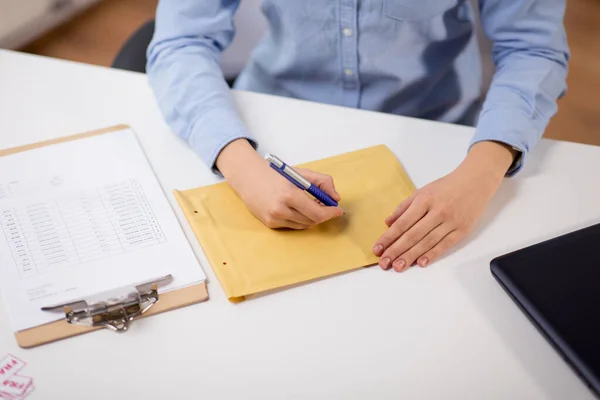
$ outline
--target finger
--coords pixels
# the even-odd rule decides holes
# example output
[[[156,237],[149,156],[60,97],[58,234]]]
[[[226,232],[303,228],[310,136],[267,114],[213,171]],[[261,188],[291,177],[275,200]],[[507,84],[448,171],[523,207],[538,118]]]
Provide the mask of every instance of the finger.
[[[389,246],[397,240],[427,213],[427,206],[423,203],[414,201],[405,213],[389,227],[383,235],[378,239],[373,248],[374,255],[381,256]]]
[[[380,261],[389,260],[395,263],[394,268],[398,262],[397,258],[419,243],[424,238],[438,227],[443,221],[442,219],[429,213],[403,234],[382,253]]]
[[[308,228],[308,225],[302,224],[292,220],[276,218],[268,214],[264,219],[262,219],[263,223],[268,227],[272,229],[288,228],[295,229],[304,229]]]
[[[290,212],[288,217],[287,219],[294,222],[307,226],[311,226],[315,224],[315,222],[311,220],[297,210],[290,208]]]
[[[419,257],[434,247],[446,236],[453,231],[452,227],[446,223],[442,223],[432,230],[417,243],[398,255],[396,259],[395,258],[392,264],[395,271],[401,272],[409,268],[415,261]]]
[[[307,226],[311,226],[316,223],[300,213],[296,210],[287,206],[286,204],[280,203],[270,209],[269,216],[278,223],[288,220],[303,225]]]
[[[266,214],[261,218],[267,227],[275,229],[285,227],[294,228],[298,228],[297,224],[306,227],[316,224],[315,223],[287,205],[286,206],[285,201],[280,201],[268,206]],[[295,189],[299,193],[303,193],[300,191]],[[290,195],[294,195],[292,191]],[[288,223],[292,221],[292,224]]]
[[[306,169],[298,169],[298,172],[308,180],[315,185],[325,192],[330,196],[336,201],[340,201],[341,197],[337,191],[336,191],[333,179],[331,176],[319,173]]]
[[[283,221],[282,222],[282,227],[297,230],[304,230],[308,228],[309,226],[304,224],[298,223],[294,221],[289,220],[285,220]]]
[[[417,264],[421,267],[425,267],[429,265],[434,261],[438,259],[442,255],[452,247],[460,240],[462,236],[459,232],[455,230],[443,238],[438,244],[418,258]]]
[[[410,197],[401,202],[399,206],[394,210],[392,214],[385,219],[385,224],[389,227],[408,209],[415,197],[411,196]]]
[[[338,207],[330,207],[319,205],[313,201],[301,191],[297,191],[287,199],[287,205],[317,224],[327,221],[327,220],[341,216],[344,212]]]

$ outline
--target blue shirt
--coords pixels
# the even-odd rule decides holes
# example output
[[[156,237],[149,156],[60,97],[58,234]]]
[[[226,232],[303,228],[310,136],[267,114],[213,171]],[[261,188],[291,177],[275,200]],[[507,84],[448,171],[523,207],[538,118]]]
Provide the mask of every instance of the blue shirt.
[[[479,0],[479,16],[484,31],[493,43],[493,58],[496,69],[489,91],[482,102],[482,81],[479,48],[474,30],[475,11],[467,0],[264,0],[262,8],[270,27],[236,82],[235,88],[388,113],[476,126],[471,144],[488,139],[508,144],[522,152],[508,175],[519,171],[525,156],[540,139],[550,118],[557,110],[556,100],[564,93],[569,54],[563,22],[565,0]],[[187,140],[209,167],[216,171],[215,161],[220,151],[233,140],[246,137],[256,148],[256,142],[241,120],[219,65],[221,52],[231,43],[235,32],[233,18],[240,0],[160,0],[157,10],[155,35],[148,49],[147,73],[158,102],[167,122],[176,133]]]

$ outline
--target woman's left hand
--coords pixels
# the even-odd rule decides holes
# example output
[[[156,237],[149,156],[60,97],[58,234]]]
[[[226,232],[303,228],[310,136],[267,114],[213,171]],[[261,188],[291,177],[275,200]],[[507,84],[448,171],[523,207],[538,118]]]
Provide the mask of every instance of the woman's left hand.
[[[386,270],[392,267],[398,272],[404,271],[414,263],[422,267],[429,265],[468,234],[473,229],[488,203],[498,188],[513,159],[515,152],[504,145],[493,142],[481,142],[474,145],[462,164],[451,173],[421,188],[400,204],[397,209],[384,221],[389,228],[374,245],[373,252],[380,257],[379,266]]]

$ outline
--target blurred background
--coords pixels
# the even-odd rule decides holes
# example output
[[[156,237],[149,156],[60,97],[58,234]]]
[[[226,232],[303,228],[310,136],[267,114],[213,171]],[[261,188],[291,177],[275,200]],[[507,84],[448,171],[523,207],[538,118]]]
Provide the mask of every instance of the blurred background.
[[[0,47],[62,59],[110,67],[119,51],[128,39],[145,23],[154,18],[157,0],[1,0],[0,5]],[[545,137],[590,144],[600,145],[600,0],[568,0],[565,21],[567,37],[572,54],[568,79],[568,91],[566,96],[559,101],[559,110],[547,129]],[[254,45],[260,38],[266,26],[259,9],[260,0],[243,0],[235,19],[238,32],[233,44],[223,54],[222,67],[226,76],[234,77],[243,66]],[[482,41],[486,81],[493,71],[489,61],[489,45]]]

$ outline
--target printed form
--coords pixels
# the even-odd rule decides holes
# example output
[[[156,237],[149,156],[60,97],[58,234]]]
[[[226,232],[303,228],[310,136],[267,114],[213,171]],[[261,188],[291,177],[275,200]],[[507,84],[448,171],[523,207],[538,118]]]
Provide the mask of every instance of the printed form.
[[[41,311],[41,307],[59,304],[171,274],[174,280],[159,292],[176,289],[203,282],[206,278],[132,130],[124,129],[68,142],[60,143],[0,157],[0,285],[9,313],[14,331],[20,331],[64,318],[64,314]]]

